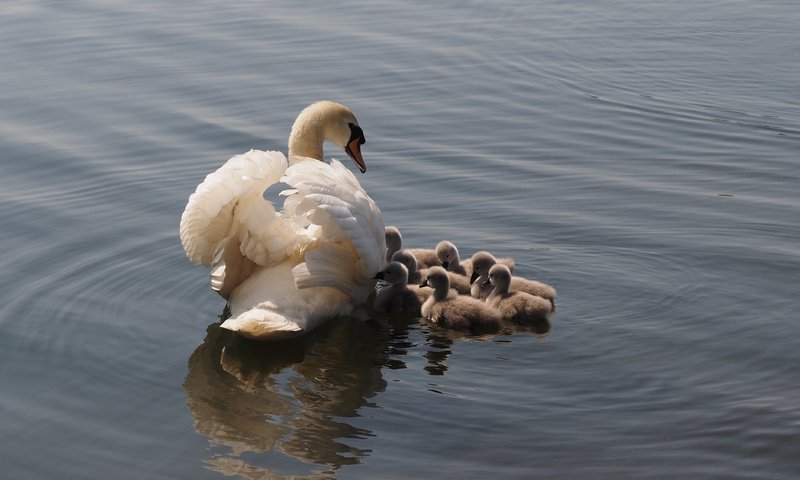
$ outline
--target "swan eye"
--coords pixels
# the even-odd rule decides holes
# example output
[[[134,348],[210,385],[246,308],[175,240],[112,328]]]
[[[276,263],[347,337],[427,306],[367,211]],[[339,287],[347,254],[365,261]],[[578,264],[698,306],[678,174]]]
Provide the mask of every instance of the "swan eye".
[[[354,140],[358,139],[359,145],[363,145],[365,143],[365,139],[363,131],[359,126],[353,123],[349,123],[350,131],[351,129],[351,134],[348,144],[352,143]]]

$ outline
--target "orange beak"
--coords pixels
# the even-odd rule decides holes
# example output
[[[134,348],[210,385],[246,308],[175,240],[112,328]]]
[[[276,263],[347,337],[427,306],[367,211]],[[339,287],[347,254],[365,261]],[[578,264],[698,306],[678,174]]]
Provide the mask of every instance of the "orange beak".
[[[345,149],[345,151],[358,167],[362,174],[366,172],[366,166],[363,159],[361,153],[360,148],[361,138],[352,139]]]

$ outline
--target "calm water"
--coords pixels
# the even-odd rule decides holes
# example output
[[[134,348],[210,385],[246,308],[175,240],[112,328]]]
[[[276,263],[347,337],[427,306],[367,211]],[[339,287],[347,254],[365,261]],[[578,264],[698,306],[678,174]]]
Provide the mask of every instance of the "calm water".
[[[0,347],[0,459],[4,478],[320,478],[361,479],[478,478],[796,478],[800,471],[800,298],[800,33],[800,6],[794,1],[679,1],[657,6],[631,0],[455,2],[315,2],[301,8],[294,2],[197,2],[169,6],[153,0],[68,1],[5,1],[0,12],[0,265],[3,277]],[[203,177],[231,156],[253,147],[285,149],[289,126],[302,107],[323,97],[345,103],[356,112],[367,136],[363,184],[411,246],[430,246],[447,237],[466,254],[485,248],[516,259],[519,273],[551,283],[559,290],[559,309],[548,335],[524,330],[477,338],[435,330],[419,322],[342,318],[297,341],[269,346],[240,341],[217,328],[224,302],[209,290],[205,270],[189,265],[179,245],[177,227],[186,199]]]

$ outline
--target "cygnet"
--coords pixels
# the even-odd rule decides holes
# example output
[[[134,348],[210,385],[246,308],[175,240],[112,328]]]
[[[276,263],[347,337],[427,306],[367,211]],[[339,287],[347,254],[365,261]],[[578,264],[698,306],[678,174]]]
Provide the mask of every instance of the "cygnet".
[[[404,264],[394,261],[387,265],[382,271],[376,274],[374,278],[385,281],[390,285],[379,290],[374,301],[374,310],[385,313],[411,313],[419,317],[421,307],[421,302],[416,293],[410,290],[407,284],[408,274],[408,270]]]
[[[494,308],[501,314],[503,319],[516,322],[527,322],[544,320],[550,315],[552,305],[550,301],[544,298],[528,294],[524,292],[508,292],[511,281],[511,273],[506,266],[498,264],[491,267],[488,278],[484,283],[493,286],[493,290],[486,300],[486,304]]]
[[[450,279],[443,267],[431,267],[423,284],[434,288],[433,295],[426,300],[422,307],[422,316],[444,326],[459,329],[496,330],[500,327],[501,318],[499,311],[480,301],[464,295],[457,295],[450,287]]]

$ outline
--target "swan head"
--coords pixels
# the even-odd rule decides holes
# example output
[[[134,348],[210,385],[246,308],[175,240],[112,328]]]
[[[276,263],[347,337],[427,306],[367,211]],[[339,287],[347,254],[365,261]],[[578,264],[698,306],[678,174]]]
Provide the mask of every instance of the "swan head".
[[[404,264],[394,261],[386,265],[388,266],[375,275],[374,279],[382,280],[392,285],[406,285],[408,280],[408,270]]]
[[[472,257],[472,269],[473,271],[470,280],[470,284],[474,283],[480,276],[487,276],[491,267],[497,263],[496,258],[488,252],[484,251],[478,251]]]
[[[455,245],[451,242],[445,240],[440,242],[435,249],[436,256],[441,263],[445,270],[452,270],[460,265],[460,260],[458,251]]]
[[[293,125],[289,139],[289,156],[300,156],[323,160],[322,144],[326,141],[330,141],[343,149],[363,174],[367,170],[361,152],[361,147],[365,142],[365,136],[353,112],[346,106],[330,101],[320,101],[306,107],[298,116]]]

